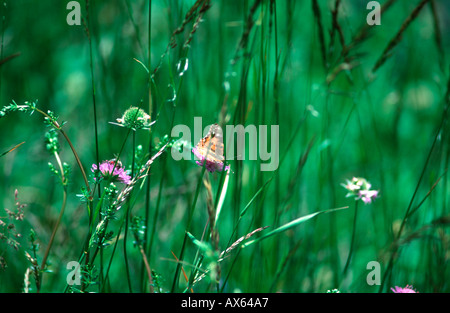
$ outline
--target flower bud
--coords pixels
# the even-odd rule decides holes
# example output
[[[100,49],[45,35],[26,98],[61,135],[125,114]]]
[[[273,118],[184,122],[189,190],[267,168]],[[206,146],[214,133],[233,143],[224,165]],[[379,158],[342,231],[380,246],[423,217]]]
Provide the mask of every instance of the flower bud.
[[[117,119],[117,122],[121,124],[121,126],[123,126],[135,130],[144,128],[148,128],[152,123],[150,123],[150,121],[151,117],[144,110],[137,107],[129,107],[131,108],[127,109],[121,118]]]

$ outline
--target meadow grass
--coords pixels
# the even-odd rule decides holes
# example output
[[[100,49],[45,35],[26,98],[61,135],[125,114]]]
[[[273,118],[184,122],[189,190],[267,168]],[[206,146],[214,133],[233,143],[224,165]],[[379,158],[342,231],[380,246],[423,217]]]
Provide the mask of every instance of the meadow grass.
[[[450,102],[449,44],[447,36],[449,4],[445,1],[429,0],[414,1],[396,0],[381,1],[381,25],[368,26],[366,1],[291,1],[257,0],[250,1],[166,0],[100,2],[93,0],[81,0],[82,25],[68,26],[66,2],[37,4],[28,0],[4,1],[1,7],[0,100],[0,128],[3,134],[0,144],[0,188],[3,210],[0,214],[0,292],[324,292],[335,289],[344,292],[391,292],[391,287],[411,285],[419,292],[449,292],[449,179],[447,173],[450,158],[448,109]],[[172,133],[173,126],[182,124],[194,129],[194,117],[202,117],[203,128],[208,124],[231,125],[279,125],[279,165],[274,171],[261,171],[262,159],[250,160],[248,135],[243,153],[225,161],[231,170],[211,173],[193,159],[176,161],[170,151],[180,149],[189,156],[197,141],[180,143]],[[364,177],[379,194],[369,201],[343,187],[354,177]],[[90,170],[103,164],[120,174],[122,180]],[[373,269],[367,265],[374,260],[380,265],[376,284],[367,283]],[[67,264],[78,261],[82,280],[68,274],[79,269]]]

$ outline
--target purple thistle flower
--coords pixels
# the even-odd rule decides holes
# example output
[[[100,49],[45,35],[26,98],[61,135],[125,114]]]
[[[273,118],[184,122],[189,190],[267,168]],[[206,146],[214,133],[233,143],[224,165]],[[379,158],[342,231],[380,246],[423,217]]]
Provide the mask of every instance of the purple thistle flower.
[[[121,161],[111,160],[107,161],[103,161],[98,168],[97,164],[93,164],[91,170],[94,174],[96,171],[100,171],[103,178],[105,179],[109,179],[113,182],[120,182],[128,185],[131,181],[131,176],[129,176],[122,166]]]
[[[393,288],[390,289],[395,293],[418,293],[417,291],[413,289],[413,286],[409,285],[405,285],[407,286],[403,288],[398,286],[395,286],[395,289]]]
[[[199,159],[195,162],[200,166],[202,166],[206,159],[206,163],[205,165],[207,170],[212,173],[212,172],[219,171],[227,171],[230,167],[229,165],[225,166],[224,165],[223,161],[214,159],[214,158],[205,158],[203,154],[198,151],[197,146],[192,149],[193,154]]]

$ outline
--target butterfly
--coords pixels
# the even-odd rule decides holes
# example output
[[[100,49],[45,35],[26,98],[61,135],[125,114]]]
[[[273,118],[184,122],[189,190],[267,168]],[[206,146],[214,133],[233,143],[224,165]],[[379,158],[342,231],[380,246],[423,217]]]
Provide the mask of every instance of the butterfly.
[[[224,166],[224,156],[223,133],[221,127],[217,124],[213,124],[210,129],[207,135],[199,141],[199,143],[194,147],[192,151],[199,160],[197,162],[201,167],[206,159],[206,169],[211,172],[218,171],[227,170],[230,166]]]
[[[112,159],[107,161],[106,161],[110,166],[114,168],[114,167],[119,169],[123,167],[121,161],[116,159]]]

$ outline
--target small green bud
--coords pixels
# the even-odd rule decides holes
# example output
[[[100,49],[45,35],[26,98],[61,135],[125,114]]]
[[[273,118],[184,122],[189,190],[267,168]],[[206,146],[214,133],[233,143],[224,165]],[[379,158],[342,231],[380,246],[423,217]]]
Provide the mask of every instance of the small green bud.
[[[53,128],[52,128],[45,134],[46,142],[46,149],[52,154],[56,152],[57,153],[59,152],[60,148],[60,147],[56,130]]]
[[[134,130],[140,129],[147,128],[152,124],[150,121],[151,117],[144,110],[137,107],[129,107],[131,108],[127,109],[121,118],[117,119],[117,122],[121,124],[121,126],[122,126],[133,129]]]

